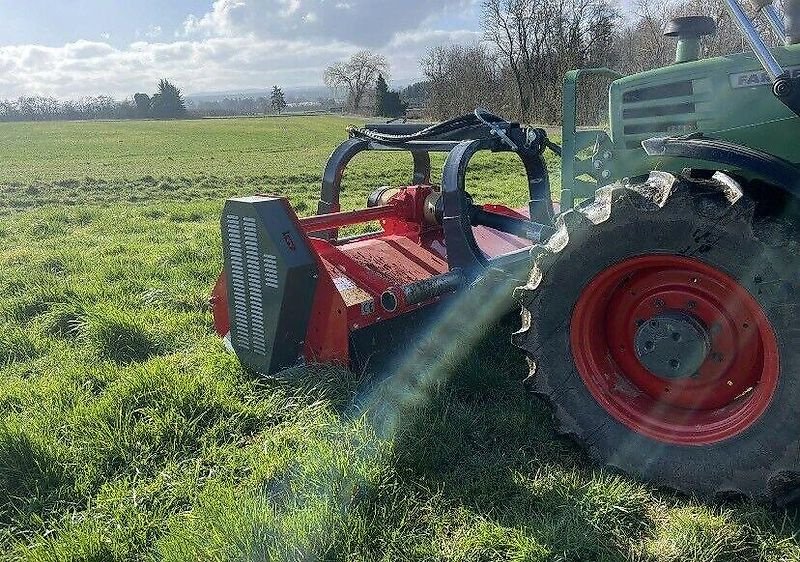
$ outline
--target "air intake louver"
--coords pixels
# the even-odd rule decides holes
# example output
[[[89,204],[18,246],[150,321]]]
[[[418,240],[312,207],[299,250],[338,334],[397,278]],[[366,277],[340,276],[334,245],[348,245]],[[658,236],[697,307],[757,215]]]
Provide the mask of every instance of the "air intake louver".
[[[631,90],[623,94],[623,132],[626,138],[626,148],[631,149],[641,148],[642,141],[653,136],[668,134],[680,134],[696,130],[697,124],[695,116],[697,106],[693,98],[695,90],[693,81],[682,81],[673,83]]]

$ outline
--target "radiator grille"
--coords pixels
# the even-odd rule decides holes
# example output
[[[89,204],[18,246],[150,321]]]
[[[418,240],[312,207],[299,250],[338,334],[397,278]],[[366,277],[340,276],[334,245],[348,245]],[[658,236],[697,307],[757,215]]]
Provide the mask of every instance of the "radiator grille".
[[[692,80],[684,81],[636,89],[623,93],[623,131],[626,147],[630,149],[641,149],[641,141],[656,135],[682,135],[698,129],[696,86]]]
[[[623,103],[633,103],[674,98],[679,97],[690,96],[694,94],[694,86],[691,80],[671,83],[641,88],[625,92],[623,96]]]

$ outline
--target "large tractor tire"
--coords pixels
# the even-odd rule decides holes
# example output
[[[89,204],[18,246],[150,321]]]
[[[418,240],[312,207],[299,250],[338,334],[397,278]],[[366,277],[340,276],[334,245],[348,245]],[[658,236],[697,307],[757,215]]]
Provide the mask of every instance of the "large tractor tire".
[[[780,502],[788,498],[800,480],[800,314],[800,294],[795,293],[800,267],[796,232],[790,218],[763,215],[730,177],[722,173],[701,177],[654,172],[645,183],[602,187],[593,201],[559,217],[557,232],[545,245],[534,248],[531,281],[517,293],[523,305],[523,328],[513,338],[529,355],[531,370],[528,388],[551,404],[557,430],[580,443],[596,461],[659,486],[704,496],[743,496]]]

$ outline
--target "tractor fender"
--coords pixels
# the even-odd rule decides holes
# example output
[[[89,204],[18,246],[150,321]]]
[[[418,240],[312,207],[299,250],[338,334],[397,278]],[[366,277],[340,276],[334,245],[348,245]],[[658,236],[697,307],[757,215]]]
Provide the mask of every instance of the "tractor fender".
[[[686,137],[659,137],[643,141],[642,145],[649,156],[677,158],[720,164],[739,172],[751,179],[757,179],[777,188],[796,199],[800,199],[800,167],[782,158],[742,145],[697,135],[691,135]]]

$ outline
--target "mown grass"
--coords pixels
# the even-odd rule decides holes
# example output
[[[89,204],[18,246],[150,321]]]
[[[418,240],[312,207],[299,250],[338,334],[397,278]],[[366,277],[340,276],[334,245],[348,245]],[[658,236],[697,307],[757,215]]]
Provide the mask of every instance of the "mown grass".
[[[512,318],[490,329],[469,352],[442,360],[434,374],[396,387],[330,368],[307,369],[279,379],[262,379],[244,371],[213,334],[206,299],[222,263],[217,218],[225,197],[261,191],[283,192],[305,213],[313,212],[322,164],[342,134],[346,120],[288,119],[174,123],[33,124],[0,126],[3,153],[0,169],[0,482],[0,546],[3,560],[565,560],[586,561],[637,560],[800,560],[797,512],[746,503],[709,503],[673,495],[593,467],[568,441],[555,437],[546,408],[523,394],[524,360],[506,344]],[[346,179],[346,204],[359,206],[372,187],[406,180],[408,161],[390,157],[359,161]],[[473,168],[473,187],[480,197],[523,203],[525,184],[507,162],[484,159]]]

